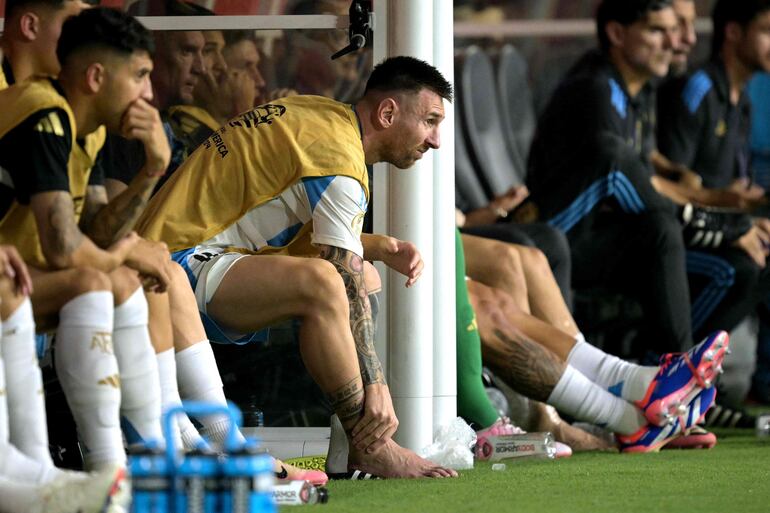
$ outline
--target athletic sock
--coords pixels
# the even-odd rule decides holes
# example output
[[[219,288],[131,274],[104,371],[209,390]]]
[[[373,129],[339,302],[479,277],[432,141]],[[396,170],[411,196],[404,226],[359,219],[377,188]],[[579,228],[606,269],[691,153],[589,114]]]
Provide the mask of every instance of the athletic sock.
[[[156,354],[160,379],[162,411],[181,405],[181,400],[178,388],[176,363],[173,348]],[[205,443],[195,427],[186,415],[179,414],[174,417],[172,424],[175,448],[190,450],[201,447]]]
[[[2,497],[2,507],[0,510],[6,513],[36,513],[42,511],[42,499],[40,495],[41,487],[24,480],[21,477],[0,475],[0,497]]]
[[[48,467],[42,463],[34,460],[23,454],[15,447],[10,442],[9,413],[6,400],[8,390],[5,382],[6,364],[0,355],[0,476],[18,479],[24,482],[35,483],[46,482],[54,471],[53,467]],[[6,496],[0,494],[4,502]],[[6,341],[2,340],[0,346]]]
[[[583,334],[579,333],[575,338],[576,342],[567,359],[567,363],[579,371],[590,380],[615,395],[629,401],[637,401],[642,399],[645,395],[650,383],[658,371],[658,367],[649,367],[633,364],[608,354],[585,341]]]
[[[45,401],[42,378],[36,353],[35,338],[35,325],[30,299],[25,299],[19,307],[2,323],[2,357],[5,363],[6,379],[6,392],[11,443],[23,453],[47,467],[54,468],[49,449]]]
[[[208,340],[204,340],[176,353],[177,377],[180,393],[185,399],[225,406],[227,402],[223,391],[223,386],[214,355]],[[223,444],[230,425],[229,419],[222,415],[211,415],[195,419],[203,425],[201,433],[217,445]],[[236,430],[239,443],[243,442],[244,438],[240,431]]]
[[[563,374],[548,399],[549,404],[579,420],[589,422],[609,429],[614,432],[626,435],[634,433],[647,423],[640,410],[628,402],[618,398],[608,392],[591,381],[571,366],[567,365]]]
[[[57,373],[77,426],[80,437],[85,446],[85,467],[92,469],[114,464],[125,465],[126,460],[120,427],[120,405],[121,401],[120,378],[112,343],[113,311],[113,297],[110,291],[96,291],[80,295],[66,303],[60,311],[60,320],[56,338],[55,363]]]
[[[120,374],[122,400],[120,410],[122,427],[129,446],[139,446],[149,443],[163,444],[163,438],[160,421],[161,407],[161,392],[157,364],[148,329],[148,306],[141,286],[124,303],[114,308],[113,343]]]

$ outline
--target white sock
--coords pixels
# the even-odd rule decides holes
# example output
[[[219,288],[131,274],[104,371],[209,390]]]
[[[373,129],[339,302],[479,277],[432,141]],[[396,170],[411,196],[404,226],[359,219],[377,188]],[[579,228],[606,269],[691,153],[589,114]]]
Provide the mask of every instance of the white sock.
[[[42,483],[50,478],[49,468],[42,463],[34,460],[23,454],[10,443],[10,434],[8,412],[6,400],[7,390],[5,379],[6,364],[0,356],[0,477],[14,478],[24,482],[33,483]],[[1,503],[5,501],[5,496],[0,492]],[[0,512],[3,507],[0,503]]]
[[[56,370],[77,426],[79,434],[86,447],[85,461],[87,468],[99,468],[114,464],[125,465],[126,459],[120,427],[120,405],[121,401],[120,380],[117,362],[113,353],[112,335],[113,317],[113,297],[110,291],[97,291],[83,294],[69,301],[60,311],[60,320],[56,338],[55,357]]]
[[[7,400],[9,414],[10,442],[23,453],[44,465],[53,468],[54,464],[50,456],[48,438],[44,393],[41,373],[36,353],[35,338],[35,324],[30,300],[26,299],[3,323],[2,356],[6,366]]]
[[[0,512],[5,513],[37,513],[42,511],[41,487],[23,480],[19,477],[11,477],[0,474],[0,497],[2,497],[0,504]]]
[[[162,408],[164,412],[173,407],[181,405],[181,400],[178,388],[176,363],[173,348],[156,354],[160,379]],[[187,416],[187,415],[175,415],[172,425],[175,448],[182,449],[190,450],[201,447],[205,443],[195,427]]]
[[[571,366],[567,365],[563,374],[547,401],[551,405],[579,420],[589,422],[609,429],[614,432],[626,435],[632,434],[647,423],[640,410],[625,400],[619,399],[591,381]]]
[[[223,390],[223,386],[214,355],[208,339],[176,353],[177,375],[180,393],[185,399],[223,405],[227,404]],[[212,441],[220,445],[223,443],[229,427],[229,420],[222,415],[213,415],[196,419],[203,425],[202,433]],[[242,434],[236,429],[239,442],[244,442]]]
[[[649,367],[632,364],[616,357],[608,354],[585,341],[583,334],[579,333],[575,338],[576,343],[567,359],[567,363],[579,371],[590,380],[615,395],[629,401],[637,401],[643,399],[652,380],[658,372],[658,367]]]
[[[148,329],[148,306],[141,286],[124,303],[114,308],[113,343],[120,374],[122,400],[120,409],[122,427],[129,446],[141,446],[148,442],[163,444],[163,438],[160,421],[161,407],[161,393],[157,362]]]

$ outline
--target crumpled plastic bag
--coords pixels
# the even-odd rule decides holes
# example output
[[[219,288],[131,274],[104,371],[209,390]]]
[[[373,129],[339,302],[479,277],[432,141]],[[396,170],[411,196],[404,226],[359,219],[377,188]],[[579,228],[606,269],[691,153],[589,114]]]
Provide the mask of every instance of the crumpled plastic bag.
[[[434,442],[417,452],[422,457],[436,464],[456,470],[472,469],[474,460],[472,451],[472,447],[476,444],[477,438],[476,432],[461,418],[457,417],[449,423],[439,427],[434,436]]]

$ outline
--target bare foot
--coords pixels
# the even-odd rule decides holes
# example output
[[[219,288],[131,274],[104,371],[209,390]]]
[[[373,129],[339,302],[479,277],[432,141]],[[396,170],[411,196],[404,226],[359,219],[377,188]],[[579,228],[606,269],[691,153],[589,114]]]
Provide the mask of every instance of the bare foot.
[[[606,451],[608,452],[617,451],[617,447],[611,443],[573,426],[563,421],[553,407],[540,403],[533,402],[534,414],[533,416],[534,430],[539,431],[549,431],[553,434],[555,439],[570,446],[575,452],[596,451]]]
[[[454,477],[458,475],[454,470],[442,467],[420,457],[415,453],[396,444],[392,439],[388,439],[385,445],[370,454],[360,451],[351,445],[348,462],[349,468],[363,471],[384,478],[417,478],[430,477],[435,478]]]

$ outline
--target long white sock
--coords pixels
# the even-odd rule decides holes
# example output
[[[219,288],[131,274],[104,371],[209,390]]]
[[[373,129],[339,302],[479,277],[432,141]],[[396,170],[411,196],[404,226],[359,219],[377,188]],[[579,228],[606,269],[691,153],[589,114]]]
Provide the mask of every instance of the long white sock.
[[[163,444],[163,438],[160,421],[161,407],[161,393],[157,362],[148,329],[148,306],[141,286],[124,303],[114,308],[113,343],[120,374],[122,400],[120,409],[122,427],[129,446],[140,446],[148,442]]]
[[[208,339],[176,353],[177,375],[180,393],[185,399],[212,403],[219,405],[227,405],[223,390],[223,386],[214,355]],[[220,445],[224,442],[229,426],[229,420],[221,415],[213,415],[196,419],[203,425],[202,433],[212,441]],[[243,442],[243,435],[238,430],[237,434],[239,441]]]
[[[51,473],[45,465],[30,458],[22,453],[10,443],[9,414],[6,401],[7,391],[5,376],[6,365],[0,356],[0,477],[11,477],[28,483],[42,483],[49,479]],[[5,502],[5,496],[0,493],[0,503]]]
[[[113,353],[112,335],[113,319],[113,297],[110,291],[97,291],[80,295],[66,303],[60,312],[60,320],[56,338],[55,363],[58,376],[74,418],[81,438],[86,447],[85,461],[88,468],[100,468],[114,464],[125,465],[126,459],[120,427],[119,413],[121,400],[120,379],[117,362]]]
[[[589,379],[614,395],[630,401],[637,401],[643,399],[652,380],[658,372],[658,367],[641,366],[627,362],[614,356],[610,355],[586,342],[581,332],[576,337],[576,343],[568,357],[567,362]]]
[[[0,497],[2,497],[2,501],[0,501],[0,512],[5,513],[35,513],[41,511],[42,498],[40,496],[41,487],[24,480],[17,476],[11,477],[0,474]]]
[[[160,379],[162,410],[166,411],[181,404],[177,381],[177,370],[173,348],[156,354]],[[175,447],[190,450],[201,447],[205,443],[195,427],[186,415],[176,415],[172,425]]]
[[[49,450],[45,402],[42,378],[37,358],[35,344],[35,324],[30,300],[26,299],[3,323],[2,355],[6,367],[7,399],[9,414],[10,440],[13,445],[26,455],[46,466],[54,467]]]
[[[632,434],[647,423],[640,410],[625,400],[619,399],[591,381],[571,366],[567,364],[565,371],[546,402],[579,420],[589,422],[609,429],[614,432],[626,435]]]

